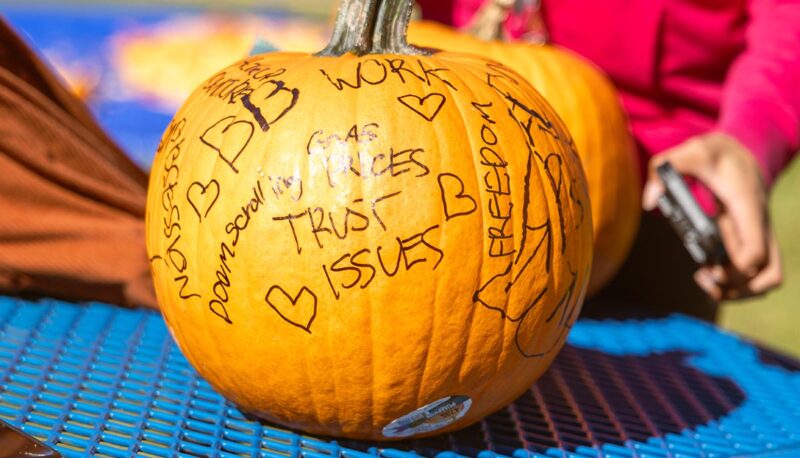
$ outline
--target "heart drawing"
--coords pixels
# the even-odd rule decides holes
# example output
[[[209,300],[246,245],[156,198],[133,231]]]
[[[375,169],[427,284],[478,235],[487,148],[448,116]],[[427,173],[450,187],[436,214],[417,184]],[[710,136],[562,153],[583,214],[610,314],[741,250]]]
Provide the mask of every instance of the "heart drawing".
[[[196,181],[189,186],[187,193],[187,199],[197,215],[201,220],[206,217],[213,206],[219,197],[220,189],[219,183],[214,178],[206,185]]]
[[[308,288],[303,286],[297,294],[293,298],[280,286],[274,285],[269,290],[265,298],[268,305],[277,312],[280,317],[286,322],[303,330],[311,334],[311,326],[316,316],[317,310],[317,296]]]
[[[446,100],[445,96],[439,93],[432,93],[424,97],[420,97],[415,95],[405,95],[397,98],[401,103],[419,115],[426,120],[430,122],[435,118],[443,106]]]

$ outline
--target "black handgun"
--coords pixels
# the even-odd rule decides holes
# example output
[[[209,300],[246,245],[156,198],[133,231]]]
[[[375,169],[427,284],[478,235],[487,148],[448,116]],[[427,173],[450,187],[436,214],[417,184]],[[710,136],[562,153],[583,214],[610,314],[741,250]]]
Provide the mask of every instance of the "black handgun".
[[[694,198],[682,177],[669,163],[666,162],[657,167],[657,172],[665,187],[665,193],[658,200],[658,206],[663,215],[668,219],[694,261],[702,265],[727,264],[729,260],[720,232],[715,220],[706,215]]]

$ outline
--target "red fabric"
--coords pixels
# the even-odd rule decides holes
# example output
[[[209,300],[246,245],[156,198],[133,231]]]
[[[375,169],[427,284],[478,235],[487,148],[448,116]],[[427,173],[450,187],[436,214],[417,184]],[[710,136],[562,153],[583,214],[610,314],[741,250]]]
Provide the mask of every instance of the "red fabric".
[[[157,307],[144,246],[144,219],[147,175],[132,163],[95,122],[81,101],[71,94],[0,17],[0,216],[0,294],[55,297],[73,300],[98,300],[122,305]]]
[[[604,69],[618,86],[646,166],[647,159],[695,135],[717,130],[733,135],[752,152],[762,167],[766,181],[770,184],[800,147],[800,0],[543,0],[542,14],[552,42],[578,52]],[[421,0],[424,17],[459,26],[467,24],[482,0]],[[523,35],[527,23],[524,12],[510,18],[505,26],[513,37]]]

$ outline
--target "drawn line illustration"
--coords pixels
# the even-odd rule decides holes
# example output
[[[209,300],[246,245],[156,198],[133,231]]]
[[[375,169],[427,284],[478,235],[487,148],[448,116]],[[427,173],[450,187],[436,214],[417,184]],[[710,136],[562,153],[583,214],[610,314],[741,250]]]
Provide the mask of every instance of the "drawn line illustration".
[[[447,221],[455,217],[468,215],[474,212],[477,208],[477,204],[474,198],[466,194],[463,181],[456,175],[449,173],[441,173],[438,177],[439,188],[446,220]]]
[[[238,170],[235,165],[236,161],[248,145],[254,133],[254,127],[252,122],[245,120],[236,120],[236,116],[227,116],[216,122],[207,129],[200,137],[201,142],[211,148],[218,153],[221,159],[237,174]],[[227,138],[227,142],[222,140]]]
[[[431,93],[424,97],[421,97],[411,94],[398,97],[398,101],[426,120],[432,122],[438,114],[443,106],[446,100],[445,96],[439,93]]]
[[[281,287],[277,285],[273,285],[269,290],[265,298],[267,303],[284,321],[305,331],[311,335],[311,326],[316,318],[317,310],[317,297],[308,287],[303,286],[297,294],[293,298]]]
[[[216,179],[212,179],[207,185],[204,185],[200,182],[193,182],[189,187],[187,191],[187,199],[200,220],[206,217],[216,202],[219,197],[220,191],[220,187],[218,182]],[[205,202],[208,202],[203,211],[199,206],[199,203],[203,201],[203,196],[206,196]]]

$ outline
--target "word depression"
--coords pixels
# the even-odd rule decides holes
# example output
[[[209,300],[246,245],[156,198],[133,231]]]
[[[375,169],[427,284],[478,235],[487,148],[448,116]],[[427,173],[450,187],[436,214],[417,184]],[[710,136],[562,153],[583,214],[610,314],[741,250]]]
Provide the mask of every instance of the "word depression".
[[[180,299],[188,299],[200,297],[197,293],[190,292],[188,271],[189,263],[182,250],[181,231],[181,212],[179,206],[179,196],[177,190],[181,176],[180,159],[188,146],[184,134],[187,119],[183,118],[177,121],[173,121],[168,127],[164,136],[157,149],[157,158],[161,155],[167,156],[163,163],[163,167],[160,171],[161,180],[157,184],[161,207],[166,216],[162,220],[162,230],[160,234],[167,240],[168,247],[164,253],[154,254],[150,259],[151,265],[158,261],[162,261],[166,268],[174,272],[174,282],[180,285],[178,292]]]

